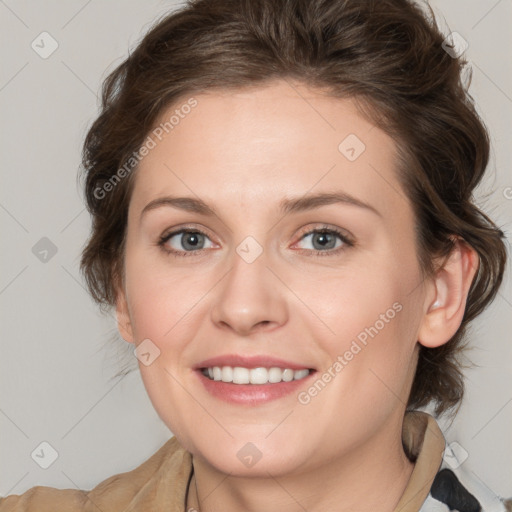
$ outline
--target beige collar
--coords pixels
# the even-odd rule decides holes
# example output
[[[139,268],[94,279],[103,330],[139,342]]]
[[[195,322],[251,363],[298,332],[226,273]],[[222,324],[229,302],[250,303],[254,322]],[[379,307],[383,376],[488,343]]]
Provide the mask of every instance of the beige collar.
[[[415,465],[407,486],[399,502],[395,508],[394,512],[418,512],[428,495],[434,479],[442,463],[442,459],[445,447],[445,439],[436,421],[431,415],[418,411],[410,411],[405,414],[402,432],[402,440],[405,452]]]

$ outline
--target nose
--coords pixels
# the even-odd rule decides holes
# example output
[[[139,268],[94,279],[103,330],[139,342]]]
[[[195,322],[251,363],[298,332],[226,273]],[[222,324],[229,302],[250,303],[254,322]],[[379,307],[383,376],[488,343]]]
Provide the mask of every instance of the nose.
[[[256,332],[269,331],[285,324],[288,318],[288,311],[285,288],[275,276],[275,272],[266,267],[269,263],[265,251],[250,264],[234,252],[232,260],[232,267],[216,288],[216,293],[211,311],[211,317],[214,324],[221,329],[228,330],[242,336],[247,336]]]

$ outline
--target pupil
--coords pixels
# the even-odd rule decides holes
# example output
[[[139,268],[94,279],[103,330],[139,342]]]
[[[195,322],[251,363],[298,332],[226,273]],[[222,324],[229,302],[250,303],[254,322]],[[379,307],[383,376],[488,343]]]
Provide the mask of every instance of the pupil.
[[[182,242],[184,249],[196,249],[200,241],[199,238],[201,235],[198,233],[185,233],[185,237]]]
[[[325,248],[328,244],[330,248],[334,247],[333,243],[334,239],[329,233],[318,233],[318,234],[314,236],[314,241],[318,242],[319,243],[321,248]]]

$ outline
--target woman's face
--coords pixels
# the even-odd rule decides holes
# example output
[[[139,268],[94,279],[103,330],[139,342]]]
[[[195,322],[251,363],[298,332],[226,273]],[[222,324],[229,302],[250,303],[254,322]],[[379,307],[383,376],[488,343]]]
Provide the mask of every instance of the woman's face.
[[[351,100],[330,98],[312,89],[279,81],[267,86],[232,92],[218,92],[194,96],[197,103],[162,137],[143,159],[137,172],[129,212],[125,259],[125,283],[118,301],[119,326],[125,339],[139,346],[140,369],[147,392],[160,417],[188,450],[198,458],[225,473],[245,475],[292,474],[350,454],[361,447],[374,448],[391,436],[399,443],[400,425],[415,369],[418,333],[424,312],[425,292],[416,256],[412,208],[396,177],[395,144],[389,136],[360,116]],[[224,383],[210,379],[199,369],[206,366],[229,367],[215,372],[229,380],[234,366],[237,379],[295,379],[291,382],[259,384]],[[247,371],[255,367],[315,370],[301,379],[305,372]],[[166,122],[181,105],[174,105],[159,121]]]

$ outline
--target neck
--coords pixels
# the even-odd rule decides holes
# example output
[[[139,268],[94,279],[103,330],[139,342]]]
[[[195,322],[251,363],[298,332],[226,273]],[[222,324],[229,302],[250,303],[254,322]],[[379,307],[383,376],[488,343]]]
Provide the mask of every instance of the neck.
[[[376,510],[383,512],[392,512],[406,488],[414,466],[404,453],[400,435],[396,435],[397,427],[395,423],[377,437],[372,439],[348,453],[323,465],[304,472],[274,478],[269,474],[269,478],[251,478],[226,475],[199,458],[193,457],[194,474],[189,488],[187,511],[192,508],[199,512],[238,512],[242,510],[249,512],[282,512],[283,510],[316,512],[326,510],[370,512]]]

